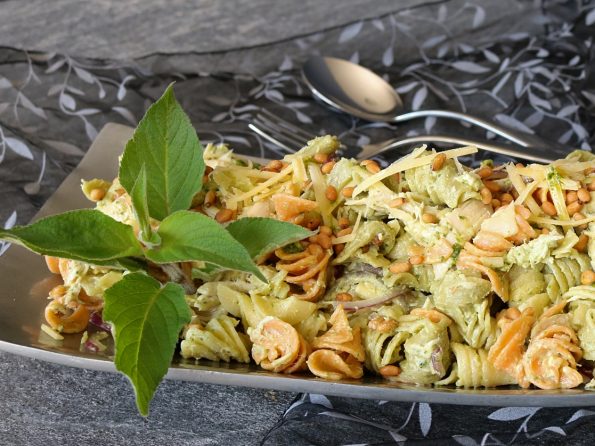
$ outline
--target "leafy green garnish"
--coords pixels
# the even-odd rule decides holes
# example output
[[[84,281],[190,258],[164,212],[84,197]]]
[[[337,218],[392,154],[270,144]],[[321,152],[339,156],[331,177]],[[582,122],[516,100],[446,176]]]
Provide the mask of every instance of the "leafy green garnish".
[[[146,197],[150,216],[158,220],[162,220],[175,211],[188,209],[195,194],[201,189],[203,173],[205,169],[201,146],[191,122],[174,97],[172,84],[170,85],[161,98],[150,107],[136,129],[132,138],[127,144],[120,165],[119,178],[123,187],[130,193],[144,165],[148,181]]]
[[[190,321],[190,310],[185,301],[184,288],[178,284],[169,282],[164,285],[140,271],[161,268],[165,274],[155,274],[159,278],[170,277],[192,290],[194,277],[202,277],[223,269],[231,269],[251,273],[266,281],[253,259],[279,247],[311,235],[309,231],[295,225],[265,218],[243,219],[224,227],[205,215],[187,210],[196,194],[201,190],[204,171],[203,151],[193,127],[173,95],[173,88],[169,86],[161,98],[151,106],[126,146],[120,166],[119,179],[131,198],[134,215],[139,227],[138,240],[132,227],[119,222],[97,210],[78,210],[42,219],[28,226],[0,230],[0,239],[18,243],[38,253],[133,271],[105,292],[104,318],[112,323],[116,352],[115,367],[129,377],[135,390],[137,405],[141,414],[147,415],[150,400],[170,365],[182,326]],[[192,277],[187,277],[178,262],[201,261],[207,266],[202,270],[193,267]],[[150,226],[159,222],[157,231]]]
[[[289,223],[267,218],[243,218],[230,224],[226,227],[230,234],[246,248],[253,259],[257,259],[261,256],[270,252],[280,247],[311,236],[313,232],[307,230],[300,226]]]
[[[197,212],[187,211],[179,211],[164,219],[159,228],[158,233],[161,239],[161,243],[159,247],[147,250],[146,256],[155,263],[169,263],[195,260],[207,262],[228,269],[243,271],[253,273],[266,283],[266,279],[261,273],[253,262],[246,248],[227,232],[222,226],[212,219]]]
[[[142,249],[135,237],[132,227],[119,222],[96,210],[82,209],[44,218],[28,226],[17,226],[10,229],[0,229],[0,238],[9,241],[19,244],[40,254],[79,260],[102,265],[114,264],[115,260],[127,257],[142,256]]]
[[[160,242],[159,236],[153,232],[151,227],[146,194],[147,187],[146,174],[146,170],[143,164],[130,194],[135,215],[140,227],[139,238],[145,244],[151,247],[158,245]]]
[[[105,291],[105,304],[102,317],[112,324],[116,351],[115,360],[116,368],[127,376],[134,386],[137,406],[142,416],[147,416],[150,402],[160,382],[167,372],[174,353],[180,331],[184,325],[190,322],[191,314],[182,287],[171,282],[163,286],[156,280],[141,273],[131,273]]]

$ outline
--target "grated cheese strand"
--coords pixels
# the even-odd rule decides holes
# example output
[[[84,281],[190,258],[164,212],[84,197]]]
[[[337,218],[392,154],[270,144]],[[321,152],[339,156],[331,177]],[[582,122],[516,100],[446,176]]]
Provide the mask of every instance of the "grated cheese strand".
[[[519,198],[524,193],[526,188],[521,176],[518,172],[517,167],[511,164],[507,164],[506,168],[509,178],[512,184],[515,188],[519,194]],[[541,215],[541,209],[537,203],[531,195],[527,195],[524,201],[528,207],[531,212],[535,215]]]
[[[41,324],[41,330],[49,336],[55,340],[64,340],[64,337],[58,332],[49,326],[45,324]]]
[[[435,157],[440,153],[446,156],[446,159],[448,159],[471,154],[478,152],[478,147],[470,146],[435,153],[418,158],[409,157],[400,159],[386,168],[364,180],[361,184],[357,186],[353,192],[353,197],[366,190],[374,184],[397,173],[432,163]]]
[[[279,182],[293,171],[293,165],[289,163],[289,165],[279,172],[279,173],[260,184],[256,186],[249,191],[245,193],[235,197],[228,199],[226,203],[226,207],[233,210],[237,209],[237,203],[248,199],[256,195],[275,184]]]

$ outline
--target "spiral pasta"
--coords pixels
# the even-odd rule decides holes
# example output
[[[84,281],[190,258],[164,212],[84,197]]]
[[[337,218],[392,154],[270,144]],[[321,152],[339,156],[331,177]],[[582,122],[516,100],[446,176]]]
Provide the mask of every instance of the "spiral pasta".
[[[572,326],[577,332],[584,358],[591,361],[595,360],[595,286],[583,285],[571,288],[563,295],[563,299],[569,301],[569,311]]]
[[[299,294],[292,294],[297,298],[307,301],[315,301],[319,299],[325,291],[326,287],[327,268],[331,254],[328,250],[324,250],[321,246],[315,243],[311,243],[307,248],[300,252],[296,253],[287,253],[282,249],[275,250],[275,255],[280,259],[275,266],[278,270],[288,272],[285,281],[288,283],[298,285],[303,289],[303,293]]]
[[[491,290],[490,282],[474,275],[472,271],[465,270],[463,271],[449,271],[438,286],[434,287],[432,297],[437,309],[449,316],[456,324],[465,341],[474,348],[489,347],[495,339],[496,324],[494,319],[490,316],[491,297],[488,296]]]
[[[571,256],[557,259],[552,257],[547,258],[545,262],[545,275],[547,284],[546,291],[552,302],[558,302],[562,295],[567,292],[570,288],[580,284],[582,271],[590,270],[590,261],[588,256],[578,253]]]
[[[312,348],[316,350],[309,357],[307,363],[308,367],[313,374],[327,379],[356,378],[363,376],[363,368],[362,363],[366,357],[362,343],[360,327],[351,328],[345,312],[342,305],[338,305],[329,321],[331,328],[326,332],[312,341]]]
[[[577,370],[577,362],[582,358],[582,353],[577,336],[570,323],[569,314],[559,313],[566,306],[564,301],[550,309],[539,319],[532,331],[530,342],[522,361],[523,371],[523,379],[518,383],[523,387],[527,387],[532,384],[542,389],[573,388],[583,383],[583,377]]]
[[[260,322],[256,328],[247,330],[253,343],[252,348],[252,356],[256,362],[263,368],[274,372],[293,373],[305,368],[306,360],[310,351],[310,347],[299,333],[289,324],[277,318],[271,316],[267,316]]]
[[[198,323],[192,324],[187,328],[184,338],[181,343],[181,353],[184,358],[207,359],[214,361],[223,361],[228,362],[232,359],[239,362],[247,363],[251,360],[248,352],[249,346],[249,342],[246,336],[238,332],[236,328],[239,322],[238,320],[225,315],[221,315],[212,319],[204,326]]]
[[[451,346],[455,356],[456,367],[453,366],[454,376],[450,378],[455,385],[461,387],[470,387],[474,388],[481,387],[494,387],[503,385],[516,384],[517,382],[516,378],[502,371],[495,368],[488,359],[488,352],[484,349],[476,349],[464,344],[453,342]]]
[[[468,199],[473,198],[479,198],[479,191],[482,186],[481,181],[478,176],[470,172],[460,173],[457,168],[456,163],[452,160],[447,160],[440,170],[435,171],[428,166],[419,167],[407,171],[405,177],[410,190],[415,193],[429,198],[432,204],[439,205],[445,204],[451,208],[455,208],[459,204]]]

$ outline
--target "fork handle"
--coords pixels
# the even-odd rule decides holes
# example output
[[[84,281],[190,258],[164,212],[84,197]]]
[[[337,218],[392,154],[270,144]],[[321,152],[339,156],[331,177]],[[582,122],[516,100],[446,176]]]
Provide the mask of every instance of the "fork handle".
[[[556,158],[549,155],[546,151],[528,147],[520,149],[504,145],[469,139],[444,135],[423,135],[402,139],[394,139],[381,143],[366,147],[358,154],[357,159],[363,159],[382,154],[393,149],[408,145],[422,143],[435,143],[464,146],[476,146],[478,149],[522,159],[543,163],[551,163]]]
[[[560,158],[567,153],[566,148],[554,141],[545,140],[537,135],[513,130],[478,117],[464,113],[446,110],[420,110],[418,111],[410,112],[399,115],[394,118],[394,122],[401,122],[424,117],[436,117],[459,120],[478,126],[485,129],[527,149],[531,148],[537,150],[549,152],[554,151]]]

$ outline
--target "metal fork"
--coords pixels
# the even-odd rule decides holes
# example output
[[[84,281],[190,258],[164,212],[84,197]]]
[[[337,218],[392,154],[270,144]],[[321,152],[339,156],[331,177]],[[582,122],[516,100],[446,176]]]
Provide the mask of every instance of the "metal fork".
[[[539,155],[529,154],[510,146],[470,139],[445,135],[423,135],[419,136],[388,140],[377,143],[362,146],[360,151],[356,157],[358,159],[368,159],[386,152],[416,144],[427,143],[454,146],[475,146],[479,149],[512,157],[544,163],[549,163],[553,161],[547,154]],[[249,124],[249,128],[262,137],[279,147],[288,154],[294,153],[303,147],[305,143],[316,136],[262,108],[253,121]]]

